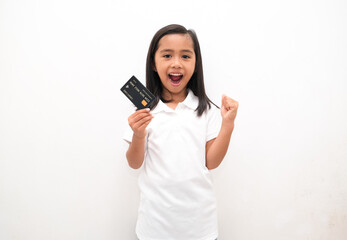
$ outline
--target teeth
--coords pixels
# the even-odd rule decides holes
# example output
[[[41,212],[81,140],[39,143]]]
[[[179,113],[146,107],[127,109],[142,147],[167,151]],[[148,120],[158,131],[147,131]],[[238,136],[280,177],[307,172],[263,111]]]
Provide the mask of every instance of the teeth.
[[[183,74],[176,73],[172,73],[168,75],[177,76],[182,76]]]

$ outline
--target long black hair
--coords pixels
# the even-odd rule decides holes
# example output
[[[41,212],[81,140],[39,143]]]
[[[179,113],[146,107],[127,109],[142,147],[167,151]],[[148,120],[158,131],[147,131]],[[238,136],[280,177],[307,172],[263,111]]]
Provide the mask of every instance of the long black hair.
[[[207,96],[205,90],[204,82],[202,61],[200,47],[197,36],[194,30],[188,30],[184,27],[180,25],[175,24],[171,24],[162,28],[156,32],[150,44],[147,56],[146,67],[146,87],[156,96],[155,100],[150,107],[151,109],[155,108],[160,100],[164,102],[170,102],[162,97],[163,87],[158,74],[154,69],[155,67],[155,54],[158,49],[158,44],[161,38],[169,34],[189,34],[193,42],[194,46],[194,50],[196,58],[195,69],[193,74],[187,85],[187,88],[191,89],[194,94],[198,97],[199,101],[198,107],[196,109],[198,116],[201,116],[206,109],[211,107],[211,103],[215,105]]]

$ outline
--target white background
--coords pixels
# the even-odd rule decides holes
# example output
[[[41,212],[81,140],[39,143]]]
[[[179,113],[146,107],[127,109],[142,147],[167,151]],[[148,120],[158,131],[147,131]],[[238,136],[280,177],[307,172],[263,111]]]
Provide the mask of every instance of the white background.
[[[0,0],[0,240],[95,240],[133,240],[139,197],[137,182],[138,171],[130,170],[125,159],[126,144],[122,139],[123,131],[133,107],[119,89],[133,74],[145,82],[145,60],[151,38],[158,29],[170,23],[179,23],[196,31],[201,44],[207,92],[212,100],[220,105],[220,96],[224,93],[239,101],[240,106],[235,129],[228,154],[219,168],[213,171],[218,201],[221,240],[347,240],[347,2],[342,0],[247,1],[200,1],[178,0],[172,1],[148,0],[144,1],[20,0]]]

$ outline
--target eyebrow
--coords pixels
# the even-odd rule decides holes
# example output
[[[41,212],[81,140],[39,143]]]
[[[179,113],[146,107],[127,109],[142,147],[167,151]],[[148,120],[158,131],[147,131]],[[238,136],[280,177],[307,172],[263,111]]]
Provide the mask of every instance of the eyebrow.
[[[170,49],[164,49],[160,51],[161,53],[164,52],[174,52],[174,50]],[[184,49],[180,51],[183,52],[192,53],[194,52],[188,49]]]

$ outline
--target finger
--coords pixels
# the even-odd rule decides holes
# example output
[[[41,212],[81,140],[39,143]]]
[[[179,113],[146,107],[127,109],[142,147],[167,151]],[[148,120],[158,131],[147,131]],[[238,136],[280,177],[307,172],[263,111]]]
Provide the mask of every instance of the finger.
[[[145,108],[143,109],[141,109],[134,112],[136,113],[149,112],[150,110],[150,108]]]
[[[139,114],[150,112],[150,109],[149,108],[145,108],[145,109],[138,110],[132,113],[131,116],[135,116]]]
[[[150,112],[146,111],[140,111],[142,112],[138,111],[140,112],[136,112],[131,115],[128,119],[129,124],[131,122],[136,122],[141,119],[147,116],[153,115]]]
[[[145,111],[143,112],[137,112],[133,113],[130,117],[133,119],[140,118],[144,116],[150,115],[152,113]]]
[[[228,110],[231,108],[232,102],[233,100],[224,94],[222,96],[222,107],[223,107]]]
[[[150,112],[150,109],[149,108],[145,108],[145,109],[138,110],[131,114],[130,117],[134,117],[140,114],[146,113]]]
[[[230,98],[229,97],[228,103],[231,108],[238,108],[238,102]]]
[[[142,123],[141,125],[136,125],[138,126],[134,129],[133,130],[135,134],[135,132],[139,133],[143,133],[145,132],[147,127],[151,121],[151,119],[147,121]]]
[[[139,114],[138,114],[132,117],[131,120],[135,122],[139,121],[144,118],[149,116],[153,116],[152,115],[151,113],[141,113]]]
[[[144,117],[140,119],[138,119],[138,120],[133,123],[135,124],[142,124],[142,123],[152,119],[154,117],[151,115],[149,115]]]
[[[150,122],[153,118],[152,114],[151,116],[149,116],[142,118],[135,122],[134,121],[131,127],[135,129],[139,129],[143,124],[149,121]]]
[[[141,125],[139,126],[138,130],[141,131],[145,130],[151,121],[153,119],[151,119],[145,122]]]

